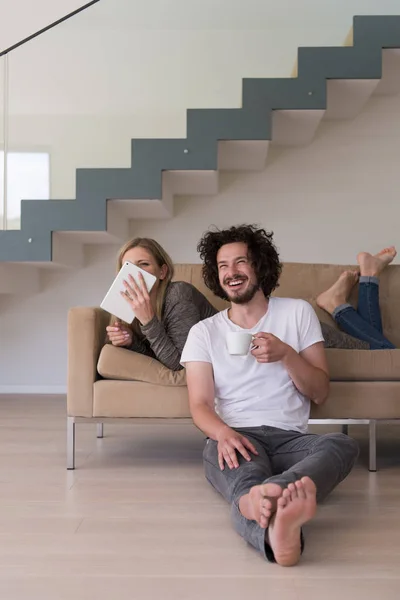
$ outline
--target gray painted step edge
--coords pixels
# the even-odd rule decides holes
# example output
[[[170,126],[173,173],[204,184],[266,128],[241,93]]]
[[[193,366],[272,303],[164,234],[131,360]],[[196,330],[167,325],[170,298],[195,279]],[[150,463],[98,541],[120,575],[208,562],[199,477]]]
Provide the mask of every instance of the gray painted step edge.
[[[132,160],[130,169],[76,169],[76,200],[21,200],[21,231],[0,231],[0,261],[25,262],[47,262],[52,260],[52,231],[107,231],[107,199],[160,199],[162,195],[162,172],[168,170],[218,170],[218,140],[270,140],[272,133],[272,110],[326,110],[326,81],[330,79],[380,79],[382,74],[382,48],[400,48],[400,16],[356,16],[353,20],[354,47],[306,47],[298,49],[298,78],[243,79],[242,109],[188,109],[187,114],[187,139],[132,139]]]

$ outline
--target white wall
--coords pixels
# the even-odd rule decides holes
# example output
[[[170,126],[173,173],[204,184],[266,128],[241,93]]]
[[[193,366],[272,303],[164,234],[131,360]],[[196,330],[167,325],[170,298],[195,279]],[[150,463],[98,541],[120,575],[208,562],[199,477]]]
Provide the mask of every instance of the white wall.
[[[36,32],[87,3],[85,0],[35,0],[35,3],[28,0],[12,0],[12,3],[7,0],[0,0],[0,50],[2,51],[17,43],[23,39]]]
[[[239,0],[210,1],[170,2],[171,11],[162,11],[165,2],[101,1],[97,13],[74,30],[74,45],[68,43],[67,30],[51,38],[58,50],[47,54],[47,74],[30,75],[28,55],[16,59],[12,87],[12,140],[18,146],[48,148],[52,151],[53,197],[73,197],[75,166],[123,166],[128,163],[130,137],[182,136],[185,132],[185,108],[191,106],[239,106],[242,76],[288,76],[300,45],[340,45],[349,29],[353,14],[400,14],[395,1],[341,0],[335,3],[289,1],[277,3],[254,0],[243,3]],[[385,244],[397,242],[400,217],[398,153],[400,138],[400,98],[374,98],[358,118],[350,122],[323,123],[314,142],[306,148],[272,150],[265,172],[253,174],[223,174],[219,195],[206,198],[189,197],[176,200],[175,217],[167,222],[131,222],[131,233],[156,237],[178,262],[197,262],[196,243],[209,224],[225,225],[252,221],[274,230],[283,260],[348,263],[362,247],[375,251]],[[98,304],[112,277],[117,247],[92,247],[86,249],[86,267],[78,272],[44,273],[42,292],[33,296],[0,298],[0,391],[12,389],[53,390],[65,387],[66,363],[66,316],[69,306]],[[44,40],[29,55],[35,66],[44,54]],[[97,52],[89,52],[77,43],[89,35]],[[119,6],[119,11],[109,12],[110,5]],[[123,25],[116,17],[124,12]],[[181,9],[172,17],[172,7]],[[96,65],[95,76],[88,68]]]

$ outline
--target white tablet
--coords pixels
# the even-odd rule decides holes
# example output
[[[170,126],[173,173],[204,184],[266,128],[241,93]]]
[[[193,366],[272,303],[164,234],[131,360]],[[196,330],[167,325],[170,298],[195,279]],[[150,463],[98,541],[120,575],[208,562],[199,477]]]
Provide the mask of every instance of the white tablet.
[[[125,292],[126,289],[123,282],[125,280],[129,282],[128,276],[132,275],[136,283],[140,286],[139,272],[143,277],[149,293],[157,279],[154,275],[138,267],[129,261],[125,261],[100,305],[101,308],[120,319],[130,324],[135,319],[135,313],[128,301],[122,297],[121,292]]]

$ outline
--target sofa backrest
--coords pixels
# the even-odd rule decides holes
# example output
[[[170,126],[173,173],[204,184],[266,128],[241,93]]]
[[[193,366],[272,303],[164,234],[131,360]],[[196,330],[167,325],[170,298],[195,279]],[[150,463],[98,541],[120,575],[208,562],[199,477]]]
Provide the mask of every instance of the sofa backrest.
[[[330,287],[339,276],[346,268],[355,269],[355,266],[299,263],[284,263],[279,286],[273,295],[284,297],[302,298],[310,302],[315,309],[321,321],[334,325],[334,321],[323,311],[317,307],[315,301],[318,294]],[[380,293],[380,302],[384,328],[384,332],[388,339],[398,347],[400,347],[400,265],[392,265],[384,271],[381,278]],[[174,280],[182,280],[191,283],[201,291],[218,310],[226,308],[228,303],[214,296],[205,286],[201,274],[201,264],[177,264]],[[350,300],[353,305],[357,307],[357,285]]]

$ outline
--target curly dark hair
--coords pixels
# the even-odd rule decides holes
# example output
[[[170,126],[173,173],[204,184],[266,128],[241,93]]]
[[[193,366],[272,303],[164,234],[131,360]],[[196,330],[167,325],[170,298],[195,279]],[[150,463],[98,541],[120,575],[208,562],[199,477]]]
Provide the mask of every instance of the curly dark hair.
[[[279,260],[279,254],[273,242],[273,232],[268,232],[264,229],[256,226],[243,224],[223,230],[217,228],[206,232],[198,244],[197,249],[203,262],[202,273],[205,284],[216,296],[225,300],[229,299],[220,284],[217,261],[217,254],[220,248],[227,244],[241,242],[246,243],[259,287],[268,299],[273,291],[277,288],[282,269],[282,265]]]

